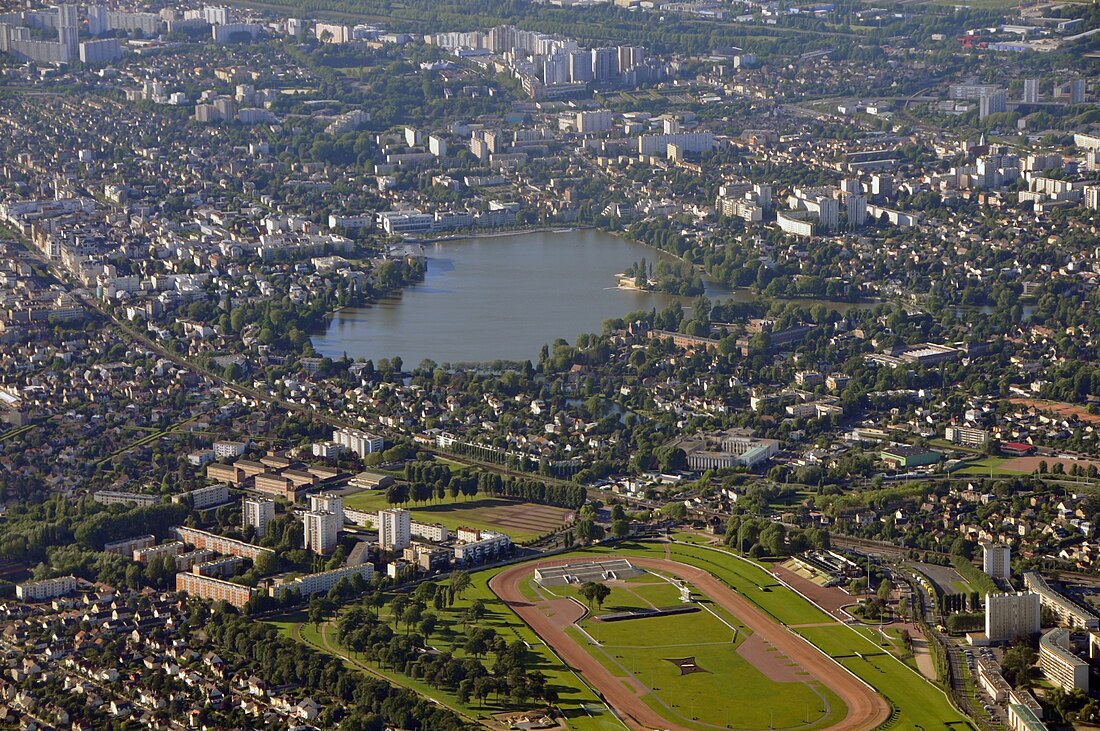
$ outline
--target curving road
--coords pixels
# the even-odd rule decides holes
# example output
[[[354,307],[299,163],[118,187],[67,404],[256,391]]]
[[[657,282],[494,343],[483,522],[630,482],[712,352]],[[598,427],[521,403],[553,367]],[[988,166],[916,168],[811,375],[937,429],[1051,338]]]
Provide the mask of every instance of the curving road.
[[[704,570],[671,560],[629,556],[631,562],[643,567],[665,571],[688,581],[711,599],[736,616],[757,634],[834,692],[847,705],[847,716],[824,731],[870,731],[890,716],[890,707],[876,692],[796,634],[774,621],[751,603]],[[692,731],[687,728],[673,724],[650,707],[564,632],[563,622],[554,620],[544,614],[540,606],[526,599],[520,589],[520,583],[537,568],[574,563],[576,558],[524,563],[508,569],[492,578],[489,585],[493,592],[532,628],[546,644],[553,648],[568,666],[581,673],[603,696],[631,728],[640,731],[663,729],[670,731]]]

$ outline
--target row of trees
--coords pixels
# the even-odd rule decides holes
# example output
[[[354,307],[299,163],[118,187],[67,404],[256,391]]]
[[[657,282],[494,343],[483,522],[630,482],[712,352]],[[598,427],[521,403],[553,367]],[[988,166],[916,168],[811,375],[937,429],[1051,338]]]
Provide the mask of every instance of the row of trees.
[[[587,497],[587,491],[583,486],[575,484],[549,484],[536,480],[510,477],[502,478],[496,474],[483,472],[479,477],[479,482],[483,482],[486,492],[493,495],[507,497],[527,502],[551,505],[575,509],[583,505]]]
[[[950,614],[967,611],[978,612],[981,608],[979,592],[973,591],[968,593],[944,594],[939,598],[941,614]]]

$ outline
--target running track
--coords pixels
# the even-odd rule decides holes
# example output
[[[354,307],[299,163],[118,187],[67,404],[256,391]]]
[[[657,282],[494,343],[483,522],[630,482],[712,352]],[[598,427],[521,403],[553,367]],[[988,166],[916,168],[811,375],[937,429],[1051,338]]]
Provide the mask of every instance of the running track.
[[[704,570],[671,560],[628,556],[629,560],[637,565],[670,573],[688,581],[718,604],[736,616],[755,633],[840,697],[849,711],[843,719],[825,731],[870,731],[890,716],[890,708],[878,694],[800,637],[776,622],[748,601]],[[607,703],[615,709],[631,728],[640,731],[663,729],[670,731],[691,731],[662,717],[600,664],[597,660],[565,633],[561,622],[547,617],[538,606],[525,598],[520,590],[520,582],[537,568],[573,563],[578,559],[555,559],[516,565],[493,577],[489,584],[492,591],[514,611],[572,668],[581,674],[600,691]]]

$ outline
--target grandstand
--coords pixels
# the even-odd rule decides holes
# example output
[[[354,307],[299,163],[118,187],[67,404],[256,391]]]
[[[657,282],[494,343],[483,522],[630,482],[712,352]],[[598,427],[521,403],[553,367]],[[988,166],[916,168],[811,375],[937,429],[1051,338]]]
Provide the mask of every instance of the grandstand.
[[[538,568],[535,572],[535,581],[542,586],[558,586],[593,581],[597,582],[618,579],[627,579],[644,574],[645,570],[635,566],[625,559],[615,559],[605,561],[576,563],[552,567]]]
[[[811,550],[791,557],[789,569],[821,586],[834,586],[846,583],[848,579],[858,577],[862,572],[861,567],[845,557],[832,551]]]

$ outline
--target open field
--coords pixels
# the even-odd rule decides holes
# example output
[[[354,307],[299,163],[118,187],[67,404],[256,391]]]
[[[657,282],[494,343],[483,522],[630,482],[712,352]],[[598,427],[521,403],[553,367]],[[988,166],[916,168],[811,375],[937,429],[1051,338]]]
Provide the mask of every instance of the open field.
[[[1003,468],[1004,463],[1009,460],[1001,457],[988,456],[976,461],[970,462],[967,467],[960,469],[953,473],[956,476],[964,475],[985,476],[1001,474],[1020,474],[1015,472],[1011,472]]]
[[[888,705],[850,675],[837,673],[835,664],[775,622],[772,618],[707,572],[661,556],[631,556],[631,560],[651,571],[673,575],[686,581],[702,595],[698,613],[605,623],[591,617],[572,599],[557,598],[547,592],[540,601],[528,601],[520,585],[529,579],[536,565],[528,563],[505,569],[492,580],[490,587],[573,666],[578,668],[636,728],[661,728],[682,731],[707,728],[741,728],[866,729],[875,727],[889,716]],[[667,591],[649,588],[656,582],[615,582],[611,593],[629,591],[626,605],[656,604],[667,599]],[[548,559],[537,565],[552,565],[578,561],[576,557]],[[650,547],[633,546],[624,553],[647,552]],[[774,700],[768,703],[754,702],[763,697]]]
[[[690,729],[696,727],[691,721],[735,729],[776,728],[826,728],[842,720],[847,710],[836,694],[811,677],[715,602],[704,596],[696,595],[696,603],[704,610],[693,613],[616,622],[599,621],[608,612],[671,606],[679,603],[679,589],[667,581],[650,575],[627,582],[609,582],[614,588],[603,610],[576,623],[584,633],[567,629],[567,634],[624,684],[649,690],[642,698],[651,709]],[[676,661],[692,658],[691,670],[686,673]],[[754,702],[762,696],[774,701],[763,705]]]
[[[1087,470],[1091,464],[1100,468],[1100,461],[1083,459],[1074,459],[1032,455],[1028,456],[1011,458],[990,456],[971,463],[966,467],[955,472],[955,475],[972,475],[977,476],[1002,475],[1015,475],[1034,474],[1039,468],[1040,462],[1046,461],[1049,470],[1053,468],[1055,464],[1061,464],[1068,477],[1073,466],[1077,465],[1083,470]]]
[[[851,628],[834,621],[801,596],[776,582],[775,578],[758,565],[740,559],[725,551],[683,544],[667,546],[667,556],[676,561],[702,568],[730,586],[743,597],[787,625],[823,625],[823,627],[801,626],[794,630],[830,656],[838,657],[841,664],[884,696],[897,711],[895,729],[934,728],[973,729],[972,723],[952,707],[945,694],[901,661],[885,652],[879,645]],[[588,556],[604,553],[626,558],[633,554],[647,556],[665,556],[666,546],[651,544],[628,544],[617,549],[599,548],[584,552]],[[866,661],[846,657],[854,652],[881,654]],[[761,592],[759,586],[768,586],[771,591]]]
[[[478,497],[472,500],[461,498],[454,500],[447,498],[441,502],[407,506],[415,520],[442,524],[453,530],[459,527],[466,527],[497,531],[508,534],[516,542],[529,541],[554,530],[569,522],[572,511],[568,509],[489,497]],[[374,511],[392,507],[387,501],[383,490],[359,492],[346,498],[345,505],[352,509]]]

